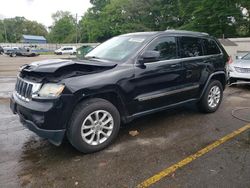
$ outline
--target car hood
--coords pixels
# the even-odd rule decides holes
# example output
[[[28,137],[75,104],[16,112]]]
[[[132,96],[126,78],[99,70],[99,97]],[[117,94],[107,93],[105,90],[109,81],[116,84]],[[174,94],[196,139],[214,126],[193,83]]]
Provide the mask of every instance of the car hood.
[[[91,74],[95,74],[103,72],[114,68],[117,64],[109,62],[103,62],[92,60],[82,60],[84,61],[61,59],[56,59],[52,60],[49,60],[34,62],[28,65],[25,65],[21,67],[20,74],[19,76],[28,80],[36,82],[47,82],[45,81],[54,82],[58,82],[62,80],[67,78],[85,75]]]
[[[246,68],[250,68],[250,60],[239,60],[235,61],[232,65],[234,67]]]
[[[85,60],[80,60],[78,61],[65,59],[55,59],[51,60],[46,60],[34,62],[33,63],[22,66],[21,69],[23,71],[30,72],[49,73],[54,73],[60,70],[71,69],[75,69],[79,68],[79,70],[86,69],[100,69],[101,67],[106,68],[111,68],[117,65],[117,64],[109,62],[104,62]]]

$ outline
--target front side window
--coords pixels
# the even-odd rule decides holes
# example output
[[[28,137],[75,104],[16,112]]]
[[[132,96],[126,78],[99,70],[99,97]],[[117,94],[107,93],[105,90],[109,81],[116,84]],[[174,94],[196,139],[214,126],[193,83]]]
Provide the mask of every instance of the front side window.
[[[155,51],[159,52],[160,56],[159,61],[166,60],[176,59],[177,57],[177,53],[176,38],[174,37],[162,37],[153,42],[147,49],[147,51]]]
[[[202,56],[203,55],[202,48],[202,43],[201,39],[192,37],[181,37],[180,40],[180,54],[181,58],[185,58],[192,57]]]
[[[203,42],[205,50],[205,55],[213,55],[220,54],[221,52],[217,44],[216,44],[214,40],[208,39],[203,39]]]

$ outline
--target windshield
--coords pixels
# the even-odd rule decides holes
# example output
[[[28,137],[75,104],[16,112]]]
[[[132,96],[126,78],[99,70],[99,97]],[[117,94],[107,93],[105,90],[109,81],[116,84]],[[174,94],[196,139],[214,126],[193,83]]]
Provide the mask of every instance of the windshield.
[[[146,37],[140,36],[119,36],[111,39],[101,44],[94,49],[85,56],[85,58],[93,58],[109,60],[114,61],[125,61],[134,53],[145,43]]]
[[[244,60],[250,60],[250,53],[248,54],[241,58]]]

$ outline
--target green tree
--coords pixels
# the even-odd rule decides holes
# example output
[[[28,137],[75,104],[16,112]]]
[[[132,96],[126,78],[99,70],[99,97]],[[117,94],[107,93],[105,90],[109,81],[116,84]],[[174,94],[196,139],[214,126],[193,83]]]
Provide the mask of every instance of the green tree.
[[[0,42],[5,42],[5,32],[3,22],[4,21],[0,20]]]
[[[220,1],[214,0],[203,0],[197,5],[193,11],[192,10],[191,16],[187,16],[185,17],[189,17],[189,21],[184,22],[184,24],[179,28],[183,29],[199,31],[207,32],[215,36],[220,37],[224,36],[229,37],[238,36],[237,29],[242,23],[243,19],[243,17],[241,9],[237,3],[233,0]]]
[[[52,17],[54,21],[53,25],[51,28],[48,38],[50,42],[63,43],[70,43],[75,42],[76,32],[76,22],[72,15],[68,12],[59,11],[52,15]]]
[[[6,29],[7,37],[7,41],[10,42],[20,42],[21,38],[23,34],[36,35],[41,35],[46,37],[47,33],[45,26],[35,21],[30,21],[26,19],[23,17],[14,17],[16,18],[11,18],[5,19],[0,22],[0,40],[5,41],[5,30],[3,29]]]
[[[250,12],[250,0],[227,0],[223,1],[213,0],[188,0],[190,1],[182,0],[104,0],[92,0],[93,7],[89,9],[80,22],[81,34],[81,41],[97,42],[95,41],[101,42],[115,35],[129,32],[146,31],[173,29],[183,29],[197,31],[207,32],[214,36],[221,37],[224,35],[225,37],[250,36],[250,20],[249,16]]]

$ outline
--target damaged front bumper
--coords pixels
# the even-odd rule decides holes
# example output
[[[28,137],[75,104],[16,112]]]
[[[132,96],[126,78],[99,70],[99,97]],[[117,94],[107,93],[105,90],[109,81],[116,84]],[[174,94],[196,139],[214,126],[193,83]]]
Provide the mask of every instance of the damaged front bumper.
[[[30,130],[35,133],[39,136],[47,139],[53,144],[59,146],[62,142],[66,131],[65,127],[67,126],[64,123],[68,121],[62,116],[63,112],[63,105],[58,101],[51,101],[43,102],[33,101],[27,102],[23,101],[17,97],[15,93],[13,93],[10,102],[10,107],[13,113],[19,115],[21,123]]]

